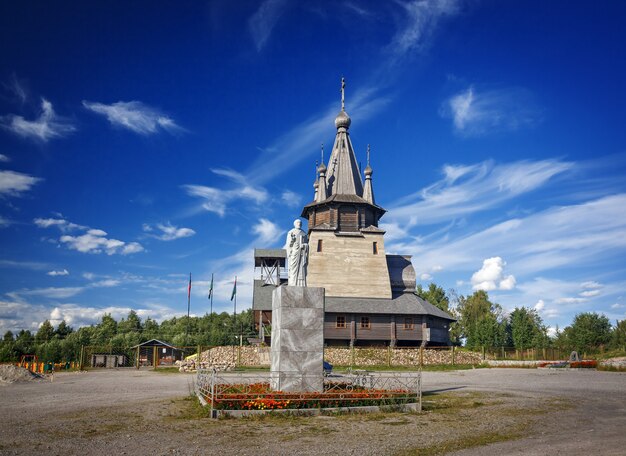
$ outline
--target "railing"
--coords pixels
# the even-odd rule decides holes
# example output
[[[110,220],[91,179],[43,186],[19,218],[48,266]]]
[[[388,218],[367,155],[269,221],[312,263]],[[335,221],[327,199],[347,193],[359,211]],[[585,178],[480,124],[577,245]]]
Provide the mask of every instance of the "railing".
[[[268,410],[340,408],[346,407],[414,404],[419,402],[421,390],[421,376],[420,372],[408,373],[375,373],[364,371],[350,371],[328,375],[304,375],[294,372],[257,373],[239,372],[220,372],[210,369],[199,369],[197,373],[196,393],[202,403],[211,407],[211,417],[215,416],[214,410]],[[318,385],[318,391],[281,391],[276,388],[278,378],[296,379],[306,385]]]

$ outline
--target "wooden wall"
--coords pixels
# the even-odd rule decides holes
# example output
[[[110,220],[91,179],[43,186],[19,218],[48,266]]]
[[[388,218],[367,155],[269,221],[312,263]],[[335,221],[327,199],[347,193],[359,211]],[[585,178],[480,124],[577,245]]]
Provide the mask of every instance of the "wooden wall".
[[[364,233],[357,236],[344,236],[327,231],[319,231],[311,230],[309,240],[310,250],[307,277],[307,285],[311,287],[325,287],[327,296],[353,297],[391,298],[391,287],[384,246],[384,239],[382,233]],[[318,240],[322,240],[322,252],[317,252]],[[377,243],[377,254],[373,253],[373,242]]]

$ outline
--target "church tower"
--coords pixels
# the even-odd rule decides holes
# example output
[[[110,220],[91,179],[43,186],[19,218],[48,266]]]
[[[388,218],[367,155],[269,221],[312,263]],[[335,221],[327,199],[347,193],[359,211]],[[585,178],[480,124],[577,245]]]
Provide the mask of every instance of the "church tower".
[[[375,203],[372,182],[372,169],[369,162],[369,145],[364,186],[348,131],[352,121],[345,109],[345,82],[342,78],[341,97],[341,110],[335,120],[336,136],[327,167],[323,160],[318,168],[319,176],[316,183],[314,200],[303,208],[302,216],[308,219],[309,259],[306,284],[311,287],[325,287],[327,297],[392,298],[392,293],[389,272],[384,246],[384,231],[378,227],[379,220],[386,211]]]

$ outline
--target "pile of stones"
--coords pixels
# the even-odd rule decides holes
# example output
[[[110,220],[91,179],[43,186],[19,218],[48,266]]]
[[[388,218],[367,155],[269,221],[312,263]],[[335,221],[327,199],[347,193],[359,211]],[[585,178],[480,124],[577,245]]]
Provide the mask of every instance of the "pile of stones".
[[[331,347],[325,349],[324,354],[325,360],[334,365],[343,366],[355,365],[362,366],[416,366],[420,361],[420,352],[419,348],[397,348],[393,349],[385,348],[354,348],[353,351],[349,348],[345,347]],[[423,354],[423,361],[425,365],[446,364],[452,364],[452,353],[450,348],[443,349],[424,349]],[[455,364],[478,364],[482,362],[482,354],[475,352],[456,350],[454,357]]]
[[[0,384],[7,384],[19,382],[26,382],[33,381],[42,380],[43,377],[37,374],[35,374],[26,369],[25,368],[7,364],[8,365],[0,365]]]
[[[626,370],[626,357],[615,357],[617,358],[612,358],[604,360],[599,364],[602,366],[616,368],[622,370]]]

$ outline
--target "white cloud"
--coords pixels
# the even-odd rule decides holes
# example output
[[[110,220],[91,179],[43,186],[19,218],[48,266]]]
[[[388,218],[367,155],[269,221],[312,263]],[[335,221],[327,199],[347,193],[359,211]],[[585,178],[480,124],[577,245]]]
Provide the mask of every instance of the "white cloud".
[[[297,125],[271,142],[269,146],[263,149],[263,153],[259,157],[250,167],[250,171],[246,175],[247,182],[263,183],[286,171],[318,151],[320,139],[324,137],[333,130],[333,122],[340,108],[339,103],[339,98],[326,109],[326,110],[313,116]],[[367,87],[355,91],[348,101],[346,109],[353,113],[352,118],[353,122],[362,122],[377,113],[389,103],[390,99],[385,96],[379,96],[377,87]]]
[[[598,289],[603,287],[603,285],[597,282],[593,281],[586,281],[581,284],[581,288],[584,289],[589,289],[593,290],[594,289]]]
[[[562,297],[564,298],[559,298],[554,301],[557,304],[574,304],[583,303],[588,301],[589,300],[585,298],[569,297]]]
[[[515,262],[517,274],[536,273],[566,265],[581,264],[623,251],[626,247],[626,218],[621,215],[626,204],[626,194],[618,194],[576,205],[550,208],[523,218],[518,218],[505,221],[478,232],[473,233],[454,239],[444,236],[439,239],[429,239],[428,244],[419,241],[402,244],[394,244],[391,248],[420,258],[420,272],[427,271],[435,264],[443,265],[447,270],[458,269],[470,269],[477,259],[495,251]]]
[[[428,281],[432,280],[433,276],[430,274],[426,273],[422,273],[420,276],[420,280],[424,281]]]
[[[159,235],[155,234],[151,236],[164,241],[169,241],[192,236],[196,234],[194,230],[190,228],[179,228],[168,222],[165,224],[158,223],[153,227],[148,224],[143,224],[143,231],[150,233],[154,232],[155,228],[161,232]]]
[[[534,306],[534,310],[538,311],[536,312],[541,312],[543,311],[545,307],[545,303],[544,300],[539,299],[537,302]]]
[[[284,12],[289,3],[285,0],[265,0],[251,18],[250,18],[248,23],[250,32],[254,41],[257,51],[261,51],[267,43],[273,29],[277,23],[280,17]]]
[[[9,226],[14,223],[10,220],[2,216],[0,216],[0,228],[4,228]]]
[[[301,196],[296,193],[289,190],[285,190],[281,195],[281,199],[284,204],[288,207],[299,207],[301,204],[301,200],[302,200]]]
[[[59,242],[66,245],[70,249],[85,253],[105,253],[109,255],[118,254],[125,255],[144,251],[143,246],[136,242],[126,242],[115,239],[107,238],[107,232],[100,229],[94,229],[84,226],[75,224],[63,219],[44,219],[38,218],[33,221],[38,227],[42,228],[57,227],[61,232],[65,232],[77,230],[86,230],[84,234],[74,236],[66,234],[59,238]]]
[[[616,303],[611,305],[611,309],[620,309],[626,307],[624,304]]]
[[[42,179],[14,171],[2,170],[0,173],[0,197],[5,196],[20,196],[21,193],[28,191]]]
[[[214,262],[210,265],[210,271],[221,271],[215,282],[215,300],[229,303],[232,290],[234,277],[237,276],[237,295],[240,303],[251,303],[252,295],[252,288],[254,277],[254,270],[250,266],[254,248],[270,248],[283,245],[284,241],[283,236],[286,232],[280,229],[276,224],[266,219],[260,219],[252,228],[252,232],[257,236],[250,243],[234,254],[230,256]],[[210,278],[210,272],[206,275]]]
[[[104,115],[112,125],[125,128],[142,135],[146,135],[155,134],[162,130],[171,132],[185,131],[174,120],[157,109],[146,105],[138,101],[123,102],[121,101],[108,105],[96,102],[83,101],[83,106],[88,109],[98,114]]]
[[[184,185],[182,186],[190,196],[198,197],[204,200],[201,207],[205,210],[215,213],[222,217],[226,214],[227,206],[230,202],[237,200],[248,200],[258,205],[264,203],[269,197],[267,191],[261,187],[254,187],[246,183],[246,178],[241,174],[231,170],[217,169],[211,169],[213,173],[226,177],[233,181],[238,185],[234,188],[229,190],[225,190],[212,187],[197,185]]]
[[[69,271],[66,269],[62,269],[64,270],[54,270],[47,272],[47,275],[52,276],[65,276],[69,275]]]
[[[514,288],[516,284],[515,277],[512,275],[504,276],[504,268],[506,264],[501,257],[494,257],[483,260],[482,268],[474,273],[471,278],[471,282],[474,290],[482,290],[489,291],[498,289],[501,290],[510,290]]]
[[[87,227],[80,225],[75,224],[68,221],[62,218],[37,218],[32,221],[40,228],[56,227],[64,232],[82,229],[87,229]]]
[[[550,159],[535,161],[526,160],[505,164],[496,164],[490,160],[472,165],[447,165],[443,167],[443,178],[431,185],[398,200],[390,205],[389,214],[386,218],[387,225],[395,223],[409,227],[417,225],[425,225],[458,219],[460,217],[496,207],[514,198],[542,187],[551,179],[574,168],[573,163]]]
[[[81,306],[77,304],[62,304],[53,308],[46,317],[52,324],[56,326],[64,319],[67,323],[75,328],[99,323],[105,314],[109,314],[118,321],[123,318],[126,318],[131,309],[130,307],[111,306],[99,308],[88,306]],[[144,319],[148,317],[158,321],[176,316],[176,313],[171,308],[158,304],[153,304],[134,309],[140,318]]]
[[[91,287],[100,288],[105,288],[118,286],[121,282],[120,280],[114,279],[107,279],[95,282],[94,282],[90,284]]]
[[[30,289],[18,290],[7,294],[12,297],[35,296],[51,299],[64,299],[72,297],[84,291],[85,287],[48,287],[46,288]]]
[[[404,18],[406,22],[403,27],[399,28],[388,46],[387,50],[393,57],[392,63],[408,53],[415,51],[419,52],[424,50],[430,45],[430,41],[439,23],[443,18],[457,14],[460,10],[458,1],[454,0],[414,0],[399,4],[404,8],[405,12]]]
[[[30,121],[19,115],[11,114],[0,117],[0,126],[22,137],[27,138],[34,139],[46,142],[54,138],[65,136],[77,130],[71,123],[56,114],[51,103],[43,98],[41,106],[42,111],[37,119]]]
[[[278,240],[279,236],[283,231],[277,225],[270,221],[264,218],[261,218],[258,223],[253,226],[252,232],[258,236],[257,241],[261,243],[274,243]]]
[[[579,296],[587,298],[596,296],[600,294],[601,292],[602,291],[595,289],[597,290],[591,290],[581,291],[583,292],[579,293]]]
[[[445,118],[451,118],[456,132],[466,136],[476,136],[503,130],[510,131],[534,124],[540,120],[539,110],[535,107],[532,95],[528,90],[517,88],[500,89],[479,91],[471,87],[449,98],[440,109],[440,115]]]
[[[8,162],[10,161],[9,157],[5,156],[7,155],[0,154],[0,162]]]

